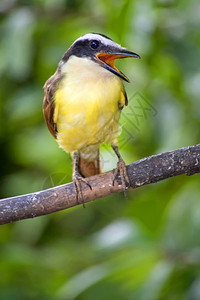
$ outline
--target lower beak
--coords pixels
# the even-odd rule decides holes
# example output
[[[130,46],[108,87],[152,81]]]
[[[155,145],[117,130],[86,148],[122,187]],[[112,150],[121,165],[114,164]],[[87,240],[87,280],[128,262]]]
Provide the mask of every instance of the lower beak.
[[[129,82],[129,79],[120,71],[115,67],[114,63],[116,59],[123,58],[132,57],[139,58],[141,57],[137,54],[136,53],[125,50],[122,50],[124,51],[109,53],[101,52],[96,55],[97,59],[100,60],[104,67],[116,75],[128,82]]]

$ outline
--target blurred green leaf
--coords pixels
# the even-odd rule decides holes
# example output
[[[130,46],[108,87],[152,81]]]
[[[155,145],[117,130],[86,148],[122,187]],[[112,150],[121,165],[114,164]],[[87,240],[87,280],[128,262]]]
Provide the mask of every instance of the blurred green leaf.
[[[0,2],[0,145],[0,193],[2,198],[48,188],[71,181],[72,167],[70,155],[60,149],[46,127],[42,113],[43,87],[46,80],[54,73],[63,54],[77,37],[88,32],[102,32],[129,49],[141,55],[141,60],[119,60],[116,65],[129,77],[131,84],[124,83],[130,103],[122,112],[120,123],[122,127],[122,133],[119,139],[120,151],[127,163],[154,154],[198,143],[200,138],[199,74],[200,56],[199,13],[200,5],[198,0],[186,1],[161,0],[123,1],[101,0],[97,1],[41,0],[9,0]],[[123,194],[113,195],[89,204],[85,210],[81,207],[77,207],[50,215],[0,227],[0,299],[22,300],[31,299],[47,299],[108,300],[112,299],[199,300],[200,223],[199,212],[199,175],[193,176],[181,176],[128,192],[128,199],[124,199]],[[117,161],[110,146],[103,144],[101,148],[101,159],[103,171],[114,169]]]

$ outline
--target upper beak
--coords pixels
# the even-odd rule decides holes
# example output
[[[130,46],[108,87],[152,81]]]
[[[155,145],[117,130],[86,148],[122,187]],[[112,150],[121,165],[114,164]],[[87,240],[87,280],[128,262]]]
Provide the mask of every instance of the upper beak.
[[[141,57],[137,54],[133,52],[131,52],[125,49],[126,50],[124,50],[117,52],[110,52],[104,53],[106,52],[101,52],[96,55],[97,59],[101,61],[102,64],[103,62],[104,67],[110,71],[123,79],[128,82],[129,82],[129,79],[120,71],[115,67],[114,63],[116,59],[120,58],[133,57],[139,58]]]

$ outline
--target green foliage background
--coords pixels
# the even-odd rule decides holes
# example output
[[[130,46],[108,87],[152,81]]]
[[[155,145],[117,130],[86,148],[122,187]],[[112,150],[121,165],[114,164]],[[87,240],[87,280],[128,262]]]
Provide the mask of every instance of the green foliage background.
[[[131,80],[131,84],[125,84],[131,104],[123,112],[122,119],[123,131],[120,140],[121,153],[127,163],[154,154],[198,143],[200,138],[200,20],[200,2],[196,0],[145,0],[137,1],[101,0],[97,1],[81,0],[0,0],[0,136],[1,140],[0,157],[1,162],[0,185],[1,198],[32,192],[71,181],[71,161],[69,156],[60,149],[46,128],[42,115],[43,87],[46,80],[53,74],[62,55],[75,39],[88,32],[102,32],[129,49],[141,55],[141,60],[124,60],[116,63]],[[0,227],[0,299],[76,299],[80,300],[135,299],[139,300],[176,299],[199,300],[200,294],[200,175],[190,176],[181,176],[128,192],[128,199],[124,199],[123,195],[115,195],[90,203],[84,210],[81,206],[47,216],[6,225]],[[117,164],[109,146],[103,145],[101,158],[104,170],[109,170]]]

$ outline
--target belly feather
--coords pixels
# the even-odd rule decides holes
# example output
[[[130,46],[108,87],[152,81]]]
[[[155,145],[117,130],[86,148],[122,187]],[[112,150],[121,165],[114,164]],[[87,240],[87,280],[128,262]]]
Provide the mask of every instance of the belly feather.
[[[112,77],[107,81],[88,83],[81,86],[77,85],[72,88],[71,85],[66,84],[56,92],[55,99],[55,104],[59,107],[57,115],[57,127],[58,131],[57,140],[60,146],[67,152],[72,152],[76,150],[80,150],[90,145],[100,144],[104,142],[110,143],[114,139],[118,137],[120,129],[118,124],[120,115],[118,104],[121,99],[121,92],[123,87],[121,81],[115,76],[116,78]]]

